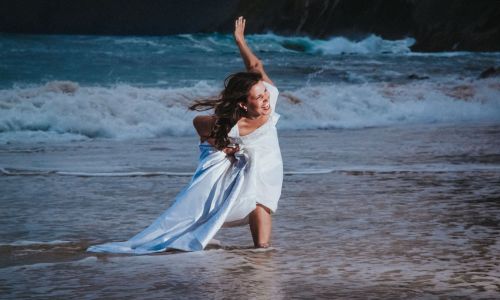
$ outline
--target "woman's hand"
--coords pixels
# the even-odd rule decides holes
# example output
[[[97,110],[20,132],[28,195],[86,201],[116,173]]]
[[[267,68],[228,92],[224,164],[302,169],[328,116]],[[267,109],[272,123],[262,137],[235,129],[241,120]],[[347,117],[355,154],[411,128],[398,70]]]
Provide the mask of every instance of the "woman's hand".
[[[240,42],[244,41],[244,32],[246,20],[241,16],[239,18],[235,20],[235,24],[234,37],[236,42]]]
[[[223,149],[221,150],[228,155],[233,155],[240,150],[238,145],[235,147],[226,147]]]

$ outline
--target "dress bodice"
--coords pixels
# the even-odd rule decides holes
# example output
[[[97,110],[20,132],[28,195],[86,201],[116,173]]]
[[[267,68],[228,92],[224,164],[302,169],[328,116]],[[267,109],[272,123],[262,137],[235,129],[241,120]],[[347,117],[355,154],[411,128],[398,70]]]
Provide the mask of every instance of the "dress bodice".
[[[262,136],[269,133],[269,131],[275,130],[275,125],[280,116],[273,111],[272,114],[266,122],[247,135],[241,136],[239,132],[238,124],[234,125],[228,134],[228,136],[232,143],[234,143],[242,145],[246,145],[251,144]]]

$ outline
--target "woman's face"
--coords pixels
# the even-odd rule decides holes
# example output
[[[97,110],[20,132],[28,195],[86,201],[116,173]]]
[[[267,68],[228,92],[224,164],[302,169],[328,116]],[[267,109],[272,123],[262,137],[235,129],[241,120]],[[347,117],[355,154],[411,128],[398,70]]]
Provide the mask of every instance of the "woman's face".
[[[243,108],[245,109],[249,117],[255,118],[263,115],[267,115],[271,113],[270,100],[270,94],[263,82],[260,81],[250,88],[248,99],[247,97],[247,103],[242,103]]]

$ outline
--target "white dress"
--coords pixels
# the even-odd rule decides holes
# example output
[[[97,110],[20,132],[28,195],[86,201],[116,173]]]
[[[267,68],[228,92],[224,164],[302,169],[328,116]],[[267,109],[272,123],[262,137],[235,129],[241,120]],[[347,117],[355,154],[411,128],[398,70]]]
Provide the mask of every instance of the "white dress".
[[[240,150],[234,156],[229,156],[205,142],[199,144],[200,152],[199,164],[190,182],[176,197],[173,204],[148,227],[125,242],[112,242],[89,247],[86,251],[99,252],[141,254],[162,252],[168,249],[175,249],[187,251],[196,251],[203,250],[221,227],[230,227],[248,224],[248,216],[255,208],[258,202],[267,207],[274,213],[276,211],[281,192],[283,177],[283,166],[276,128],[276,124],[280,116],[275,112],[275,108],[278,96],[278,89],[269,83],[263,82],[269,91],[272,112],[267,122],[248,135],[240,137],[237,124],[231,130],[227,136],[240,145]]]

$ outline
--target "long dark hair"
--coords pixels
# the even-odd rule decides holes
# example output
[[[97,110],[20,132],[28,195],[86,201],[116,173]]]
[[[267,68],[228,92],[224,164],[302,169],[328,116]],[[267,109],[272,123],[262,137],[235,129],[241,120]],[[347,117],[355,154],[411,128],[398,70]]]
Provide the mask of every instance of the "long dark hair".
[[[241,117],[245,115],[245,112],[238,104],[242,102],[246,104],[250,89],[262,79],[261,73],[251,72],[239,72],[229,75],[224,81],[224,89],[217,98],[213,99],[196,100],[189,108],[190,110],[203,111],[214,109],[214,113],[216,120],[209,137],[215,139],[215,147],[219,149],[223,149],[229,144],[228,133]]]

